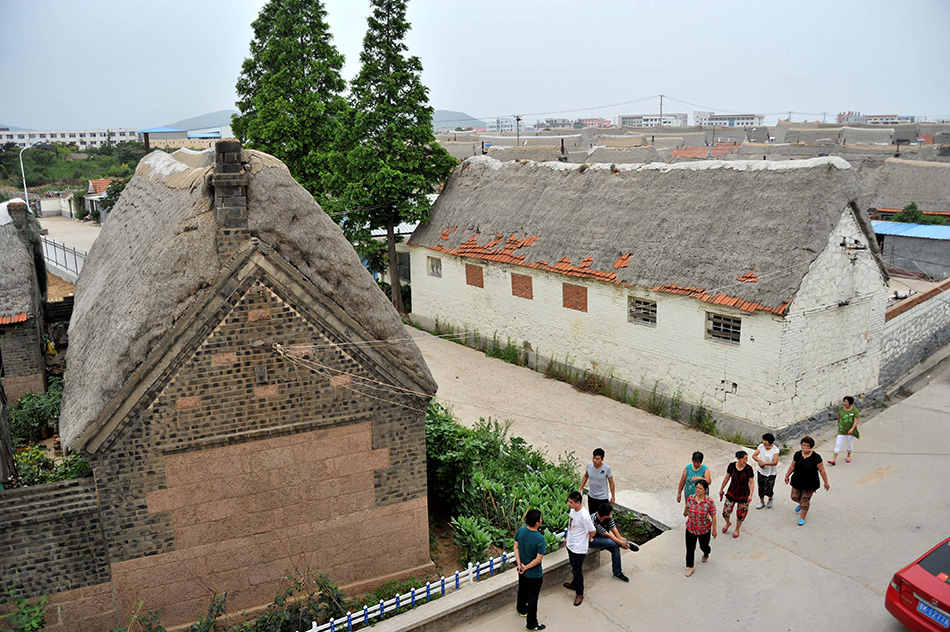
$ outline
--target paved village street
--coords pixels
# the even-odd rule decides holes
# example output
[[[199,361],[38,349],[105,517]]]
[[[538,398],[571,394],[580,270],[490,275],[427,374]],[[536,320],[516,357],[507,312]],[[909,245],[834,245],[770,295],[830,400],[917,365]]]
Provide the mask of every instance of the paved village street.
[[[609,560],[589,578],[585,602],[573,608],[572,594],[558,585],[547,585],[541,596],[538,618],[552,630],[575,629],[682,630],[695,626],[704,630],[902,630],[884,608],[884,593],[892,574],[948,535],[950,516],[945,472],[950,459],[950,363],[944,362],[919,391],[862,423],[853,463],[828,467],[831,490],[816,493],[806,527],[797,526],[788,487],[782,483],[791,456],[781,457],[774,509],[752,510],[737,540],[728,535],[713,541],[709,564],[699,564],[693,577],[685,578],[683,523],[674,498],[679,475],[693,449],[705,452],[716,492],[735,446],[606,398],[583,394],[534,372],[486,357],[477,351],[411,329],[439,385],[437,399],[449,405],[463,422],[470,425],[481,416],[513,420],[511,432],[555,455],[570,449],[585,463],[593,447],[604,447],[616,477],[618,502],[650,515],[675,528],[644,545],[640,552],[623,554],[624,571],[632,579],[628,585],[611,578]],[[456,628],[489,632],[524,629],[513,604]],[[831,429],[816,434],[817,450],[827,462],[832,452],[834,437]]]

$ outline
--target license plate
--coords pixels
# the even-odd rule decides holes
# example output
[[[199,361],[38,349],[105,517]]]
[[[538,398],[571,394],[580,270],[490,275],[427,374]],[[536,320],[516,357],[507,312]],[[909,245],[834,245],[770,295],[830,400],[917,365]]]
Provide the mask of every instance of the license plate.
[[[945,628],[950,628],[950,618],[921,601],[919,601],[917,609],[918,611]]]

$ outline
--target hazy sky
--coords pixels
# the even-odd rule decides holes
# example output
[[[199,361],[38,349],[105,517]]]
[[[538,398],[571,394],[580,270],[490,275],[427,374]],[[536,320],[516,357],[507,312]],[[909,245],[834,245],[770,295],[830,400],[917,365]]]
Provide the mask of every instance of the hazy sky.
[[[542,116],[603,116],[657,112],[657,94],[667,94],[664,112],[691,112],[695,109],[766,114],[769,124],[792,109],[794,120],[813,120],[845,110],[950,118],[950,0],[773,0],[708,2],[667,0],[412,0],[409,5],[409,51],[421,58],[433,108],[463,111],[480,118],[521,113],[529,123]],[[264,2],[255,0],[0,0],[0,77],[5,94],[0,105],[0,123],[28,128],[107,127],[149,127],[235,106],[235,83],[252,34],[250,26]],[[328,0],[326,4],[333,40],[346,58],[345,79],[355,76],[370,4],[365,0]]]

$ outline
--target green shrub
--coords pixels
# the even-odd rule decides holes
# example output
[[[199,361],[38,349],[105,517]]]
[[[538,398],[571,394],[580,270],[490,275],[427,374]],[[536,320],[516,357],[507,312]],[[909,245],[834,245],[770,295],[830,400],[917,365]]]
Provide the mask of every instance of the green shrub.
[[[665,399],[662,395],[658,393],[658,381],[656,381],[653,388],[646,403],[646,411],[657,416],[667,416],[668,407]]]
[[[49,600],[49,596],[43,596],[33,601],[22,597],[16,590],[11,589],[7,592],[11,601],[15,602],[15,610],[7,614],[0,616],[0,623],[4,624],[4,628],[17,632],[37,632],[45,628],[46,623],[45,614],[45,608]]]
[[[716,420],[708,410],[703,405],[701,401],[698,407],[691,406],[689,421],[690,426],[707,434],[715,434],[716,430]]]
[[[523,360],[521,351],[517,346],[513,345],[509,337],[505,346],[503,347],[498,343],[497,332],[493,337],[492,342],[486,347],[485,354],[489,357],[501,359],[508,363],[521,366],[525,365],[525,360]]]
[[[482,523],[482,519],[463,516],[459,516],[451,519],[453,531],[453,538],[462,550],[461,562],[464,566],[470,563],[476,564],[486,559],[492,538],[487,529]]]
[[[84,457],[74,453],[57,462],[47,456],[45,446],[40,444],[14,454],[14,459],[21,485],[26,486],[37,485],[66,480],[80,478],[90,475],[91,467]]]
[[[60,412],[63,385],[62,378],[55,377],[51,379],[46,393],[27,393],[9,407],[9,428],[14,445],[18,447],[39,441],[44,428],[53,428],[57,425]]]

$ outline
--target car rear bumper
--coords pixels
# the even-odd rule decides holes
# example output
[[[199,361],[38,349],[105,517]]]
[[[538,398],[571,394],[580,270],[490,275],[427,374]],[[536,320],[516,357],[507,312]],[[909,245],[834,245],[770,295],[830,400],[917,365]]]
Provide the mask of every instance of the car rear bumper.
[[[899,594],[890,586],[888,586],[885,598],[885,606],[887,610],[891,615],[912,632],[947,632],[947,628],[941,626],[935,622],[925,617],[916,610],[916,600],[914,606],[909,606],[901,600]]]

